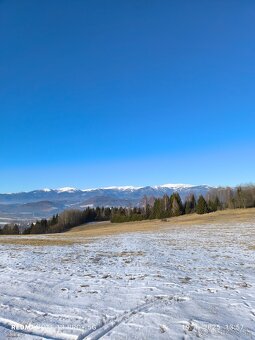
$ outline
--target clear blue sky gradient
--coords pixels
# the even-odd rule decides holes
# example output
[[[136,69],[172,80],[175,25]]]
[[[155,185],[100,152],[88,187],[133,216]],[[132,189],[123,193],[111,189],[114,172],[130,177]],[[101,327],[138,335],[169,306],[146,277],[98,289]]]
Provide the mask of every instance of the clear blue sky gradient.
[[[162,1],[139,0],[119,1],[46,0],[42,1],[24,0],[0,0],[0,193],[45,187],[75,186],[80,188],[117,185],[141,185],[171,183],[185,183],[221,185],[230,185],[255,181],[255,4],[253,0],[242,1],[216,0],[192,1],[188,0]]]

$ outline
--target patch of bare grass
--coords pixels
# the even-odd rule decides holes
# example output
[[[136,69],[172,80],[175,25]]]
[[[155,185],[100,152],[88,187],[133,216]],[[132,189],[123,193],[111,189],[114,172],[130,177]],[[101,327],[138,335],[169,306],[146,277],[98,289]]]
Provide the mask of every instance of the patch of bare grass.
[[[104,222],[83,225],[76,227],[65,233],[45,235],[30,235],[24,236],[20,235],[9,237],[11,236],[0,236],[0,244],[12,244],[38,246],[67,246],[76,243],[87,243],[97,237],[110,236],[116,234],[139,232],[146,232],[163,230],[167,230],[171,231],[172,228],[188,226],[195,226],[211,224],[217,224],[235,222],[250,222],[255,223],[255,208],[250,209],[242,209],[218,211],[213,213],[202,215],[193,214],[170,218],[163,222],[160,220],[149,220],[137,222],[116,223]]]

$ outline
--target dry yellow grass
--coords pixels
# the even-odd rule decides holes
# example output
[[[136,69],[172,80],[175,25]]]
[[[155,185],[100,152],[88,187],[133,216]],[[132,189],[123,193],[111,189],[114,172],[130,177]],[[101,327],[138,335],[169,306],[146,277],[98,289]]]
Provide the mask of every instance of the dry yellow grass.
[[[70,245],[74,243],[80,243],[78,241],[74,242],[74,240],[56,239],[49,237],[42,239],[37,238],[33,238],[28,236],[25,237],[21,235],[22,236],[16,236],[15,238],[11,238],[7,236],[1,236],[0,239],[0,244],[7,244],[22,245],[27,246],[25,245],[32,246],[61,246]]]
[[[191,214],[193,215],[187,215],[171,218],[164,222],[160,220],[154,220],[137,222],[119,223],[113,224],[109,222],[105,222],[83,225],[74,228],[68,232],[59,234],[39,235],[0,236],[0,243],[4,244],[29,245],[33,246],[60,245],[69,245],[75,243],[81,243],[90,242],[93,238],[103,236],[117,234],[134,232],[155,231],[163,229],[168,229],[185,226],[200,225],[236,222],[255,222],[255,208],[250,209],[242,209],[218,211],[217,212],[203,215]]]

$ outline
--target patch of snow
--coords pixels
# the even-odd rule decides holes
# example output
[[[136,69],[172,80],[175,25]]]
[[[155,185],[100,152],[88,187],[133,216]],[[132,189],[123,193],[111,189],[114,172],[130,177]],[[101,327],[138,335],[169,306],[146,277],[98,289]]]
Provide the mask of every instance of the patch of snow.
[[[109,190],[119,190],[123,191],[128,190],[137,190],[142,188],[143,187],[127,186],[114,186],[110,187],[106,187],[102,189]]]
[[[88,208],[92,208],[95,206],[92,204],[87,204],[85,205],[80,205],[80,208],[84,208],[82,209]]]
[[[48,188],[44,188],[40,191],[47,192],[51,192],[53,190]]]
[[[187,184],[163,184],[165,185],[155,186],[155,188],[163,188],[178,189],[188,189],[194,187],[195,187],[195,185]]]
[[[112,186],[108,187],[96,188],[88,189],[84,189],[81,191],[86,192],[98,190],[118,190],[122,191],[129,190],[137,190],[143,188],[143,187],[127,186]]]
[[[77,191],[78,191],[78,189],[71,187],[65,187],[61,188],[55,190],[59,193],[67,192],[70,193]]]

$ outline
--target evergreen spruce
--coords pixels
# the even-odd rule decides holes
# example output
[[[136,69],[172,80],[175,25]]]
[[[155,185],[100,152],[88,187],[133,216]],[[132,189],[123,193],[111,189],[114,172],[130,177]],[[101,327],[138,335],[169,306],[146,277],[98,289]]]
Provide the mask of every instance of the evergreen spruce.
[[[190,214],[195,212],[196,210],[196,200],[194,195],[192,193],[187,199],[184,206],[184,210],[185,214]]]
[[[177,193],[173,193],[170,198],[171,206],[171,216],[178,216],[183,214],[183,205],[179,194]]]
[[[196,211],[199,214],[204,214],[209,212],[207,204],[203,196],[201,195],[200,195],[197,202]]]

